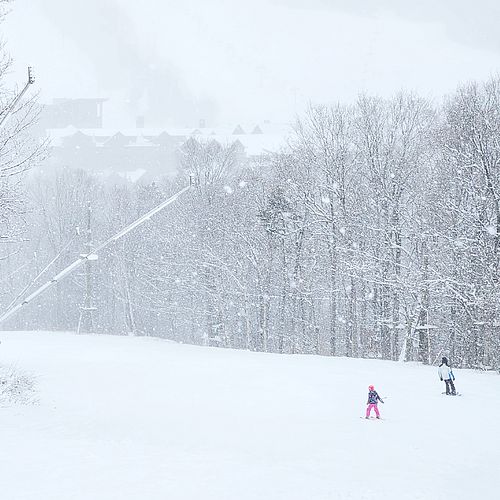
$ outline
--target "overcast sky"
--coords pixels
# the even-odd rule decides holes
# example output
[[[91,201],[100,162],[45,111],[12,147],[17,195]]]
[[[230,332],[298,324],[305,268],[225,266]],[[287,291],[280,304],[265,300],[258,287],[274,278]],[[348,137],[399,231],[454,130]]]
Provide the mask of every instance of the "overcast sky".
[[[309,101],[327,103],[353,100],[361,92],[388,96],[403,87],[437,99],[466,80],[486,78],[498,72],[500,65],[500,32],[495,25],[500,16],[497,0],[451,0],[408,2],[396,0],[134,0],[16,0],[1,29],[15,62],[13,75],[22,82],[27,64],[34,65],[43,100],[59,97],[97,96],[110,98],[105,108],[107,125],[131,124],[136,115],[145,114],[149,125],[196,125],[200,117],[212,124],[267,120],[288,121]]]

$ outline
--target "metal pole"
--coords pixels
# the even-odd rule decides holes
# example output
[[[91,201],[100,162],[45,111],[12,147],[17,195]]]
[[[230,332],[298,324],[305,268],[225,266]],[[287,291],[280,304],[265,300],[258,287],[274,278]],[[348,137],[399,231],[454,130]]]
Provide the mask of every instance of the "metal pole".
[[[94,325],[94,312],[96,309],[93,298],[93,285],[92,262],[91,260],[87,259],[85,263],[86,289],[85,297],[83,306],[80,307],[80,316],[78,324],[77,333],[79,333],[83,325],[84,331],[93,333],[95,332]],[[87,203],[87,220],[86,241],[85,246],[87,255],[92,254],[92,236],[91,225],[92,211],[90,202]]]

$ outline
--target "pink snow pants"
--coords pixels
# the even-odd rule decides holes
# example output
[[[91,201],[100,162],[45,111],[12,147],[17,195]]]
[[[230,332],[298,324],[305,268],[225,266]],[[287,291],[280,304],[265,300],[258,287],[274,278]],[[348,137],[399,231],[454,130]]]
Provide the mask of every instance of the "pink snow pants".
[[[375,413],[378,418],[380,415],[377,405],[378,404],[369,404],[368,406],[367,404],[366,415],[367,419],[370,415],[372,408],[375,410]]]

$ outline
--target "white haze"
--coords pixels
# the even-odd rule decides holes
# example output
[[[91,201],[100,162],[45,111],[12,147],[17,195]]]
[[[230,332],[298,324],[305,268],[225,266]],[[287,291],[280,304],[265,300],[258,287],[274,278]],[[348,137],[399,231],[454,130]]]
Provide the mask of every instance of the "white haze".
[[[309,102],[352,101],[360,91],[389,96],[403,87],[426,95],[436,98],[454,89],[458,83],[471,79],[483,79],[498,71],[500,39],[493,22],[499,9],[494,1],[476,2],[473,13],[466,1],[421,2],[401,8],[395,0],[382,0],[375,6],[370,1],[302,0],[207,1],[113,0],[17,0],[2,30],[15,60],[12,78],[22,82],[27,64],[35,65],[43,100],[55,97],[103,96],[111,98],[106,106],[106,125],[129,123],[139,114],[146,114],[149,124],[193,125],[200,117],[214,123],[270,119],[282,121],[289,120]]]

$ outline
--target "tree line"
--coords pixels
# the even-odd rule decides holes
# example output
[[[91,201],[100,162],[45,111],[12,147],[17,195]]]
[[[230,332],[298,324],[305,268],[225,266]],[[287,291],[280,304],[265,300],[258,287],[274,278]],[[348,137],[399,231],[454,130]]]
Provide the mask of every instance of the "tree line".
[[[270,352],[412,360],[430,363],[447,354],[457,366],[500,369],[499,265],[500,239],[500,78],[493,78],[486,82],[465,84],[437,105],[413,94],[401,92],[390,99],[362,96],[353,105],[312,106],[295,122],[286,147],[278,153],[250,161],[242,158],[234,146],[190,139],[181,150],[183,170],[175,180],[163,179],[151,184],[110,183],[83,171],[63,168],[56,172],[34,172],[26,182],[31,209],[23,215],[25,239],[0,259],[3,308],[57,256],[54,269],[69,263],[84,249],[89,205],[93,243],[103,240],[183,187],[191,174],[195,187],[176,203],[99,256],[91,270],[94,328],[97,332],[156,336],[183,342]],[[76,329],[87,289],[85,273],[70,277],[10,321],[9,328]]]

